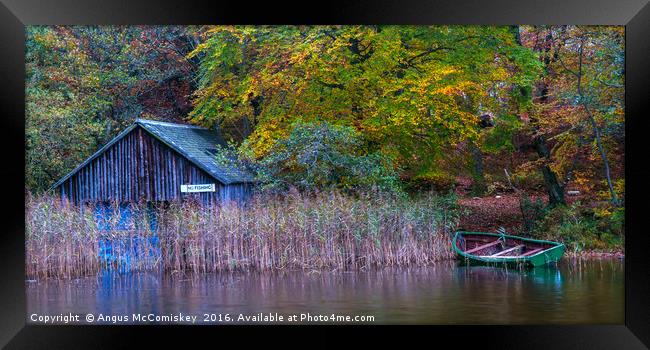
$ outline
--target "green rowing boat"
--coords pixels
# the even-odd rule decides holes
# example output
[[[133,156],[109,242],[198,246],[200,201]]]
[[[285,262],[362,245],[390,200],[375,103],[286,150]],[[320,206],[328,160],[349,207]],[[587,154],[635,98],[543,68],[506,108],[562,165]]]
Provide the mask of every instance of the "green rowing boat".
[[[455,234],[452,245],[459,258],[468,260],[470,262],[482,264],[499,264],[518,265],[539,266],[558,261],[562,256],[565,250],[564,244],[551,241],[533,239],[509,235],[501,234],[477,232],[468,232],[460,231]]]

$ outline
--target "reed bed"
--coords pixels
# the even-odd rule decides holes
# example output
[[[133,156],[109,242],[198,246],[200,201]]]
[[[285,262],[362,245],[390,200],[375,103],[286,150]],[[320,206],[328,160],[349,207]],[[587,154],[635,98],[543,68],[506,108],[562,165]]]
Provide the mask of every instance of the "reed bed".
[[[311,269],[349,270],[389,266],[422,266],[454,257],[450,248],[452,232],[458,223],[459,215],[454,198],[427,195],[415,200],[375,194],[352,196],[339,193],[326,193],[307,195],[297,193],[285,196],[258,195],[244,205],[229,203],[207,208],[191,202],[169,204],[152,212],[143,205],[135,206],[128,222],[120,222],[119,214],[98,225],[98,215],[91,206],[76,207],[47,196],[28,197],[26,212],[26,273],[28,278],[69,278],[97,273],[101,269],[117,269],[123,271],[160,269],[172,272],[204,272],[246,270]],[[100,253],[108,242],[112,248],[111,259],[100,259]],[[157,219],[157,227],[152,231],[150,221]],[[119,212],[120,206],[114,205],[115,212]]]

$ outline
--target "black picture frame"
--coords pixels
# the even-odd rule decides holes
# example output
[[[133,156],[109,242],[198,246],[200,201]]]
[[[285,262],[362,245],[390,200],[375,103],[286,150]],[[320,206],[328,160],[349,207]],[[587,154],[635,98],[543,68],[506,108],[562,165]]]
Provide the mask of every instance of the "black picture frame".
[[[0,116],[3,163],[1,167],[3,208],[0,213],[5,228],[0,235],[0,344],[12,348],[53,348],[124,347],[140,343],[150,345],[150,339],[181,341],[185,345],[205,337],[212,338],[211,346],[218,345],[227,337],[245,344],[256,339],[274,345],[349,345],[343,338],[323,335],[334,331],[333,327],[239,327],[215,328],[211,327],[95,326],[46,326],[26,325],[24,258],[24,155],[21,149],[24,144],[25,25],[40,24],[351,24],[599,24],[626,25],[626,198],[625,323],[621,325],[566,326],[455,326],[397,327],[402,335],[385,332],[385,327],[361,326],[336,327],[367,346],[374,342],[385,344],[391,340],[402,346],[415,335],[430,345],[455,346],[446,344],[474,345],[482,347],[544,349],[641,349],[650,345],[650,298],[648,238],[644,219],[647,215],[643,203],[648,201],[648,169],[646,165],[648,144],[643,137],[650,131],[648,113],[650,70],[646,61],[650,56],[650,7],[647,0],[610,1],[602,0],[550,0],[540,1],[504,0],[482,1],[351,1],[323,4],[265,2],[259,4],[241,1],[210,2],[159,0],[124,1],[78,0],[37,1],[32,0],[0,0]],[[262,330],[266,336],[250,336]],[[298,334],[309,338],[297,340]]]

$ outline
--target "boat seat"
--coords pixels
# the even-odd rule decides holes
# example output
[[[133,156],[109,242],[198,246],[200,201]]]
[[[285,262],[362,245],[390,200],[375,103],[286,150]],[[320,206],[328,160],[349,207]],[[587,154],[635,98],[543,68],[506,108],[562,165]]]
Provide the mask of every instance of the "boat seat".
[[[545,249],[543,248],[538,248],[534,249],[523,254],[521,255],[524,256],[529,256],[537,253]]]
[[[486,248],[491,247],[500,243],[501,241],[497,239],[498,240],[476,247],[469,250],[465,251],[465,253],[470,254],[481,250]]]
[[[501,251],[489,256],[490,257],[494,257],[501,256],[512,251],[520,249],[526,246],[524,245],[520,245]]]

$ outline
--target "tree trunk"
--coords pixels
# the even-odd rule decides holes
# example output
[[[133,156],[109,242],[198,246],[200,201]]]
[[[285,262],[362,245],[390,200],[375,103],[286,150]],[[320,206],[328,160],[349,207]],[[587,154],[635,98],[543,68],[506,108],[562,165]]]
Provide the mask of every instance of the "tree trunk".
[[[601,136],[601,132],[593,116],[586,105],[584,105],[585,109],[586,109],[589,116],[590,121],[594,130],[596,140],[600,155],[604,165],[605,175],[608,186],[610,193],[612,202],[616,207],[621,206],[617,196],[616,192],[613,186],[613,181],[612,181],[610,168],[607,156],[603,146]]]
[[[538,133],[539,128],[535,125],[533,129],[535,134],[533,143],[538,156],[544,160],[544,164],[541,169],[545,185],[549,198],[549,206],[553,207],[559,205],[565,205],[564,192],[564,188],[559,182],[557,176],[548,164],[551,158],[551,154],[549,150],[545,136]],[[548,71],[552,59],[550,54],[551,46],[548,42],[552,40],[550,30],[545,37],[542,45],[536,44],[535,50],[542,53],[542,60],[544,64],[545,71]],[[537,86],[538,91],[537,95],[540,103],[549,103],[549,88],[543,77]]]
[[[549,206],[553,207],[557,205],[565,205],[566,203],[564,196],[564,188],[560,184],[555,173],[546,162],[542,167],[542,172],[549,199]],[[547,145],[545,137],[542,135],[535,136],[534,142],[535,148],[539,156],[547,161],[550,160],[550,152]]]
[[[486,186],[484,172],[483,159],[483,155],[479,148],[472,142],[470,146],[472,155],[473,163],[473,176],[472,193],[478,196],[484,194],[486,190]]]

